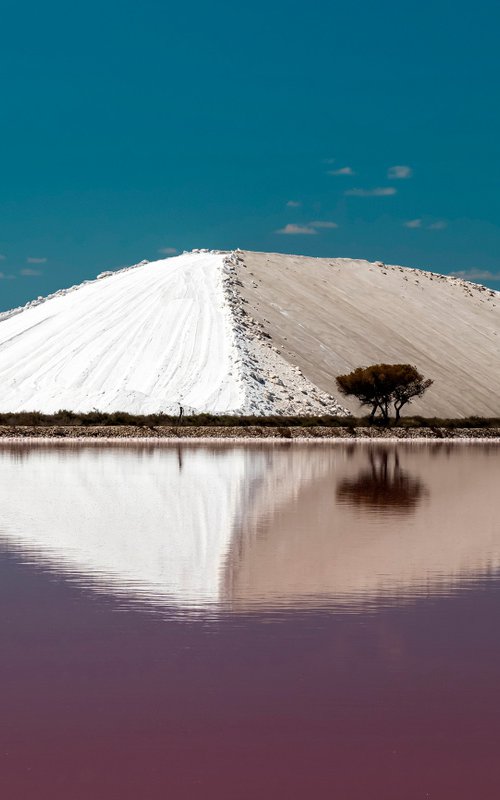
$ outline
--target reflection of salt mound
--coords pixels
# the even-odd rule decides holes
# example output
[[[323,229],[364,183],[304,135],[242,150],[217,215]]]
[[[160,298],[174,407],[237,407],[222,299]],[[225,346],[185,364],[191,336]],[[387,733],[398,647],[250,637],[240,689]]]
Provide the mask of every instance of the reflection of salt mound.
[[[3,455],[0,460],[1,492],[0,534],[20,547],[29,549],[37,557],[52,564],[59,571],[84,575],[113,590],[151,595],[168,595],[173,601],[183,603],[217,601],[220,595],[221,567],[230,544],[232,526],[246,463],[240,454],[229,450],[220,458],[205,450],[194,450],[181,454],[173,450],[94,449],[56,451],[36,448],[22,459],[14,460]]]
[[[0,540],[26,557],[111,592],[184,607],[221,603],[234,609],[340,602],[349,603],[446,590],[500,567],[500,531],[493,499],[496,495],[498,450],[481,447],[358,447],[319,445],[109,447],[49,447],[0,449]],[[374,506],[373,487],[366,488],[366,475],[375,463],[375,483],[383,482],[383,491]],[[338,489],[349,487],[339,503]]]
[[[332,598],[347,603],[371,601],[384,596],[409,596],[444,590],[500,567],[500,531],[493,499],[496,495],[497,473],[495,469],[500,450],[483,447],[409,446],[398,446],[401,461],[399,478],[391,472],[381,494],[375,502],[373,486],[365,487],[366,472],[370,473],[370,455],[374,448],[376,463],[382,463],[385,450],[389,455],[389,465],[394,465],[394,449],[383,445],[377,448],[359,446],[338,449],[345,454],[352,453],[344,463],[332,462],[322,478],[301,486],[295,502],[261,526],[258,536],[243,540],[247,545],[240,554],[232,578],[232,598],[235,605],[245,608],[255,602],[294,604],[329,602]],[[401,495],[401,474],[406,488]],[[316,453],[305,453],[304,457],[316,457]],[[343,491],[339,503],[338,488]]]
[[[11,457],[0,451],[0,536],[65,573],[81,574],[115,591],[138,593],[148,597],[168,597],[171,602],[183,604],[204,604],[218,601],[227,594],[225,586],[225,568],[231,546],[235,519],[245,520],[252,502],[258,515],[286,505],[302,483],[316,478],[321,467],[315,460],[302,459],[300,453],[288,454],[279,448],[271,450],[184,448],[64,448],[59,450],[41,448],[13,450],[24,457]]]
[[[293,507],[303,489],[326,475],[340,456],[336,449],[320,448],[308,457],[299,446],[283,444],[268,445],[251,451],[244,447],[246,479],[241,488],[241,502],[239,508],[239,517],[233,521],[241,534],[244,530],[246,538],[251,538],[263,525],[267,524],[286,509]]]

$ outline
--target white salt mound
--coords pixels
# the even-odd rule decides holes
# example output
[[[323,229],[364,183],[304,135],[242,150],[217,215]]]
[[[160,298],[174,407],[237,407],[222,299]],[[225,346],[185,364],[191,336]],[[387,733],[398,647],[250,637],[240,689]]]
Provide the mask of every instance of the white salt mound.
[[[106,412],[123,411],[135,414],[164,413],[178,414],[181,404],[186,413],[210,412],[215,414],[245,412],[260,414],[337,411],[338,405],[306,380],[260,340],[260,333],[239,319],[239,301],[232,288],[233,265],[229,255],[199,251],[114,272],[104,272],[96,279],[0,315],[0,412],[38,411],[51,414],[63,408],[84,413],[95,409]]]
[[[295,415],[342,414],[361,411],[356,399],[338,400],[335,377],[354,368],[380,362],[413,364],[435,382],[425,396],[406,407],[405,412],[444,417],[500,416],[500,293],[460,279],[419,270],[349,259],[321,259],[264,253],[197,250],[180,256],[102,274],[96,278],[0,315],[0,412],[37,411],[52,413],[58,410],[177,414],[181,405],[186,414],[199,412]]]

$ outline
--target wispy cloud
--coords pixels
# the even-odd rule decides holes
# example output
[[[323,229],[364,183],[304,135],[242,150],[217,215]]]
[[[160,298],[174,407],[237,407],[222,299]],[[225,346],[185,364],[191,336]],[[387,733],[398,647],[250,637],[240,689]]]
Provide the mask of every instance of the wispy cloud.
[[[422,220],[418,218],[416,219],[409,220],[403,223],[405,227],[412,229],[421,228],[422,226]]]
[[[298,208],[302,206],[302,204],[300,201],[290,200],[285,205],[289,208]]]
[[[289,235],[316,235],[318,231],[309,225],[286,224],[283,228],[274,231],[278,234]]]
[[[336,222],[328,220],[316,220],[318,221],[313,221],[306,224],[297,224],[289,223],[284,227],[275,231],[276,234],[293,235],[313,235],[317,234],[319,230],[331,229],[335,229],[339,226]]]
[[[29,268],[25,268],[20,270],[20,275],[27,277],[37,277],[43,274],[40,270],[38,270]],[[29,262],[32,263],[34,262]]]
[[[333,229],[338,228],[338,223],[331,221],[314,221],[310,222],[308,227],[319,229]]]
[[[31,264],[42,264],[47,262],[47,258],[45,257],[29,257],[26,259],[26,263]]]
[[[346,190],[345,193],[346,196],[361,197],[386,196],[390,196],[396,194],[397,191],[395,187],[376,187],[372,189],[355,188]]]
[[[341,168],[333,170],[328,170],[326,174],[333,176],[351,176],[356,175],[354,171],[350,166],[346,166]]]
[[[2,261],[6,259],[6,256],[4,254],[0,254],[0,261]]]
[[[446,221],[440,220],[429,224],[428,228],[431,230],[441,230],[446,229],[447,225]]]
[[[0,272],[0,280],[11,280],[15,279],[15,276],[11,274],[6,274],[2,272]]]
[[[325,158],[324,160],[323,158],[323,163],[328,164],[334,164],[336,160],[335,158]]]
[[[411,167],[407,165],[395,165],[388,169],[387,177],[392,180],[393,179],[407,179],[413,176],[413,171]]]
[[[425,228],[428,230],[442,230],[447,227],[447,223],[442,220],[433,222],[429,224],[424,224],[422,219],[418,218],[410,220],[403,223],[404,227],[411,228],[409,229]]]
[[[500,273],[494,273],[488,270],[476,269],[471,269],[469,270],[463,270],[455,271],[450,273],[452,276],[472,281],[486,280],[495,281],[500,281]]]
[[[163,247],[158,250],[159,253],[165,255],[174,255],[178,253],[178,252],[177,248],[169,247]]]

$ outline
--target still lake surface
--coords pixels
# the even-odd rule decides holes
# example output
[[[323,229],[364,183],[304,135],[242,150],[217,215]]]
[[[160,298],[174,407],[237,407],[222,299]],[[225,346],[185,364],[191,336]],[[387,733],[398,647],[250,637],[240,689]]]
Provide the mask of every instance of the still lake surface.
[[[106,445],[0,445],[0,796],[8,800],[157,800],[253,800],[257,798],[338,798],[342,800],[466,800],[500,798],[500,445],[392,444]]]

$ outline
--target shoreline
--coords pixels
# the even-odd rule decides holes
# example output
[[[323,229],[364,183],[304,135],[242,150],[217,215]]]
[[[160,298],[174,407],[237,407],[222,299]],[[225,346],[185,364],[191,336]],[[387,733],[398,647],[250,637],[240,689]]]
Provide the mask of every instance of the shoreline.
[[[247,426],[96,426],[0,426],[0,444],[17,443],[117,443],[121,442],[144,443],[160,443],[225,441],[229,443],[270,441],[286,443],[327,442],[433,442],[477,442],[500,443],[500,428],[396,428],[361,427],[291,426],[274,427],[257,425]]]

